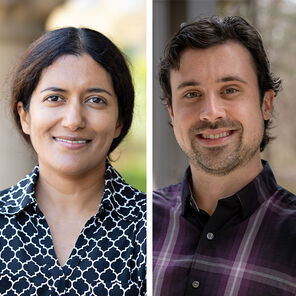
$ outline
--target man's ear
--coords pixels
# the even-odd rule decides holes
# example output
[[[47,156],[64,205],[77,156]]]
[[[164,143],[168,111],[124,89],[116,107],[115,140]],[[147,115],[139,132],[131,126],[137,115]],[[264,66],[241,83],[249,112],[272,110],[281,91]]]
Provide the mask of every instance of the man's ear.
[[[262,112],[264,120],[269,120],[271,117],[273,108],[274,92],[273,90],[269,90],[265,92],[262,105]]]
[[[173,109],[171,103],[167,97],[165,100],[166,105],[168,109],[169,114],[171,119],[171,123],[173,123],[174,115],[173,113]]]
[[[17,105],[17,110],[19,115],[22,128],[23,132],[28,135],[30,135],[30,116],[29,112],[26,112],[23,107],[23,103],[22,102],[18,102]]]

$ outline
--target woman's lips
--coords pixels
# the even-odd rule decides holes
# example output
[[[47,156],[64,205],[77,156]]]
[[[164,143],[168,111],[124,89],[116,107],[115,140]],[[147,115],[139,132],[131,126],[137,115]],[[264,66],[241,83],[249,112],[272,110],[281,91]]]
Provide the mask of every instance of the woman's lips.
[[[65,147],[73,149],[78,149],[84,147],[89,143],[91,142],[91,140],[86,138],[76,137],[63,136],[61,137],[53,137],[54,141],[59,144]]]

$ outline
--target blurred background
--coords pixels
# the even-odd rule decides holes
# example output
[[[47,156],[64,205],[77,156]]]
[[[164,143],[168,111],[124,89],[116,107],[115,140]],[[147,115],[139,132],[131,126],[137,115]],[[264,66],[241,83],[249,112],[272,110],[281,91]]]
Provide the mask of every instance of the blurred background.
[[[112,163],[129,183],[142,191],[146,191],[146,160],[145,156],[146,142],[146,117],[146,52],[146,0],[52,0],[48,1],[42,0],[0,0],[0,124],[1,141],[0,150],[0,189],[13,185],[31,171],[36,163],[35,155],[29,147],[20,137],[15,127],[9,110],[10,90],[10,84],[14,69],[22,55],[30,43],[41,35],[44,30],[50,30],[66,26],[87,27],[100,31],[114,42],[125,54],[128,58],[133,78],[136,95],[133,125],[128,136],[111,157],[114,161]]]
[[[269,144],[261,157],[269,161],[279,184],[296,194],[296,124],[294,120],[296,109],[296,56],[296,0],[191,0],[153,0],[153,78],[153,141],[153,178],[154,188],[162,187],[182,180],[184,171],[188,164],[187,160],[175,141],[173,131],[168,124],[169,118],[166,108],[161,102],[162,93],[158,81],[158,67],[166,43],[172,34],[177,31],[181,23],[191,21],[198,18],[213,15],[239,15],[245,18],[258,29],[262,36],[271,64],[272,71],[283,79],[283,89],[276,98],[274,103],[274,128],[271,134],[277,138]]]

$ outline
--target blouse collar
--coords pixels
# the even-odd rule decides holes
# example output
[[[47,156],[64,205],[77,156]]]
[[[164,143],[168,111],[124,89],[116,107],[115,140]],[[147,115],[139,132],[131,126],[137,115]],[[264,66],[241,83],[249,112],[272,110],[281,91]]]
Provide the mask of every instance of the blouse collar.
[[[120,219],[133,221],[138,219],[140,208],[136,205],[144,199],[139,197],[144,194],[135,189],[124,181],[124,180],[116,170],[111,166],[109,162],[106,162],[105,181],[105,187],[103,197],[99,207],[99,212],[104,211],[113,211]],[[0,192],[0,214],[16,215],[21,212],[27,207],[31,205],[36,205],[35,192],[35,187],[39,174],[39,166],[37,165],[30,174],[26,175],[25,178],[20,181],[14,186]]]

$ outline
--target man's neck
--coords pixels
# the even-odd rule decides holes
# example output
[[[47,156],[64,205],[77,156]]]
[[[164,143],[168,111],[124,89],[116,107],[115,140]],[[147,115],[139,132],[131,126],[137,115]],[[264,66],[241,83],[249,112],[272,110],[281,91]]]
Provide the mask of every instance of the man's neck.
[[[221,199],[233,195],[249,183],[259,174],[262,169],[262,163],[261,165],[260,154],[259,157],[254,158],[249,162],[245,165],[236,169],[230,173],[226,175],[220,176],[206,173],[202,169],[191,164],[190,165],[192,176],[192,189],[194,197],[198,207],[206,211],[210,215],[212,215],[216,208],[219,199]]]

